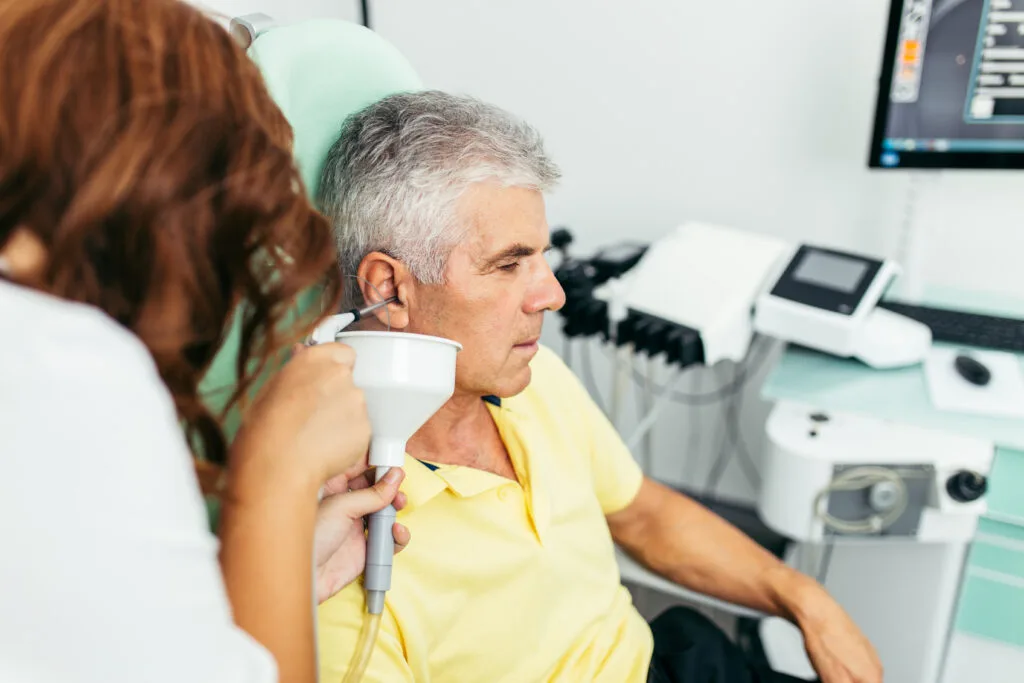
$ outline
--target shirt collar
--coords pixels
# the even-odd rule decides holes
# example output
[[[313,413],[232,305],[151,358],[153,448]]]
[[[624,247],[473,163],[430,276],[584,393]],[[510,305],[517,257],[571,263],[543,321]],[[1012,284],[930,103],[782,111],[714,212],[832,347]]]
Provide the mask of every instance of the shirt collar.
[[[414,507],[424,505],[444,490],[447,486],[446,482],[437,474],[438,466],[430,466],[406,454],[404,468],[405,476],[400,489],[405,493],[410,505]]]
[[[532,431],[538,427],[526,412],[520,410],[516,399],[505,401],[497,397],[489,396],[483,399],[488,403],[502,439],[510,450],[520,455],[513,463],[522,486],[531,499],[531,518],[539,538],[543,538],[550,523],[550,491],[545,487],[550,486],[549,453],[537,452],[536,447],[543,443]],[[402,486],[411,507],[423,506],[446,489],[461,497],[470,497],[498,487],[509,482],[501,476],[463,466],[438,464],[418,460],[407,454],[405,460],[405,479]]]
[[[437,464],[418,460],[406,454],[404,467],[405,477],[401,489],[406,495],[411,505],[424,505],[447,488],[460,497],[470,497],[497,487],[508,481],[503,477],[471,468],[454,465]],[[489,395],[482,398],[489,406],[504,439],[506,430],[502,425],[502,421],[510,412],[500,397]]]

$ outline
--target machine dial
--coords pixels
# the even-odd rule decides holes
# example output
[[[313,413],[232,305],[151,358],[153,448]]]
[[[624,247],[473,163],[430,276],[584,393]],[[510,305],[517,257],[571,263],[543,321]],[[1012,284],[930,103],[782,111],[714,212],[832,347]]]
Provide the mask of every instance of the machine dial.
[[[872,485],[868,491],[868,504],[876,513],[884,513],[889,511],[896,507],[900,499],[900,489],[899,485],[891,481],[883,481]]]
[[[966,503],[972,502],[984,495],[987,490],[987,479],[979,473],[967,470],[961,470],[952,475],[947,481],[946,489],[951,498],[957,502]]]

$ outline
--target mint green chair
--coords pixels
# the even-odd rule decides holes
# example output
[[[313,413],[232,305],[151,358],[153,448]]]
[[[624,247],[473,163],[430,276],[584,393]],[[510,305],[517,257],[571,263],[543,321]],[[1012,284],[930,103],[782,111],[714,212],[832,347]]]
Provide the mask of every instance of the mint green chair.
[[[248,54],[261,70],[268,89],[294,130],[294,153],[305,187],[314,199],[317,195],[322,167],[330,148],[336,140],[344,120],[353,113],[390,94],[419,90],[422,86],[412,67],[393,46],[365,27],[340,20],[320,19],[284,26],[267,26],[268,17],[253,14],[261,19],[258,23],[235,20],[250,27]],[[240,325],[236,321],[226,341],[203,380],[200,390],[205,403],[219,415],[237,384],[236,368],[240,339]],[[239,426],[240,416],[235,408],[225,416],[225,434],[230,441]],[[295,315],[307,311],[317,299],[316,292],[309,292],[296,304]],[[255,392],[267,378],[268,372],[254,386]]]

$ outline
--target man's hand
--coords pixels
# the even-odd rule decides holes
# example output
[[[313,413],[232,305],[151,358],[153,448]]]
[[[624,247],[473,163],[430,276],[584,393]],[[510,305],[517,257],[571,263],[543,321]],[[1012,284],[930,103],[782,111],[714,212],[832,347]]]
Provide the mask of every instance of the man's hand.
[[[397,510],[405,506],[405,496],[397,490],[405,474],[400,468],[392,468],[381,481],[371,486],[369,472],[350,480],[342,475],[329,480],[324,490],[324,497],[317,514],[314,542],[314,558],[316,570],[316,594],[318,603],[323,602],[357,578],[364,570],[366,554],[366,540],[363,522],[363,517],[393,504]],[[396,554],[410,542],[410,532],[403,525],[396,523],[393,527]]]
[[[844,610],[816,583],[807,578],[805,586],[797,591],[798,599],[795,605],[793,617],[803,634],[806,650],[812,665],[823,683],[883,683],[883,672],[881,663],[875,650]]]
[[[846,613],[817,582],[787,566],[737,529],[694,501],[650,479],[645,479],[634,501],[624,509],[607,516],[609,527],[616,543],[647,568],[667,579],[697,592],[768,614],[785,617],[801,627],[811,662],[824,683],[882,683],[882,670],[877,654]]]

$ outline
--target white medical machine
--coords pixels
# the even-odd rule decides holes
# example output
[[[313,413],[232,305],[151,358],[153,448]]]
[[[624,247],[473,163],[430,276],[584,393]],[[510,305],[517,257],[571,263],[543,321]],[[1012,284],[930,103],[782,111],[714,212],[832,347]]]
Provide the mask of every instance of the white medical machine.
[[[992,466],[994,444],[983,440],[850,414],[827,414],[799,404],[779,402],[771,413],[766,426],[769,443],[764,462],[758,509],[762,520],[772,529],[798,542],[820,542],[832,537],[862,538],[927,542],[968,541],[973,537],[979,518],[985,511],[986,476]]]
[[[906,683],[933,683],[938,680],[953,619],[965,553],[987,506],[984,496],[994,457],[994,444],[989,441],[852,414],[827,413],[796,403],[778,402],[767,420],[768,445],[762,467],[762,484],[757,503],[758,514],[769,528],[793,540],[788,562],[819,578],[871,640],[886,662],[888,678]],[[811,670],[803,650],[800,632],[780,619],[766,619],[760,626],[762,642],[773,668],[791,675],[810,678]],[[912,615],[917,628],[908,629],[899,614]],[[829,573],[832,553],[842,554],[842,562]]]
[[[877,306],[886,289],[901,271],[893,261],[875,259],[851,253],[806,245],[802,245],[780,262],[782,272],[771,279],[772,285],[758,297],[754,309],[754,330],[778,339],[797,343],[841,357],[852,357],[879,369],[917,364],[924,359],[932,341],[930,329],[925,325]]]
[[[702,223],[686,223],[653,244],[629,273],[623,304],[633,315],[648,316],[659,325],[679,325],[699,333],[703,346],[703,362],[710,366],[723,359],[739,361],[746,355],[754,332],[842,357],[852,357],[879,369],[917,364],[923,360],[931,344],[931,333],[927,326],[876,306],[900,268],[891,261],[803,244],[795,246],[776,238],[747,231]]]

